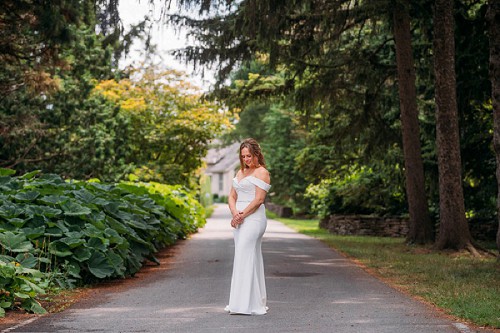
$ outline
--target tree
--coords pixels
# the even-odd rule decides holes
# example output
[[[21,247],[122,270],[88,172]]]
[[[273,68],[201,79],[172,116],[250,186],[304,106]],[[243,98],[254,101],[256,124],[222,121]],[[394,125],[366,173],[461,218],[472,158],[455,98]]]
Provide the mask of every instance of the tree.
[[[490,57],[490,77],[492,88],[492,99],[494,123],[494,131],[493,144],[496,157],[496,171],[498,195],[497,200],[497,216],[499,223],[496,240],[498,250],[500,255],[500,3],[494,0],[490,0],[487,17],[489,22]]]
[[[104,97],[118,107],[120,113],[130,120],[130,136],[125,143],[131,153],[129,162],[136,166],[135,175],[146,181],[158,181],[170,184],[183,184],[192,188],[196,186],[194,181],[195,173],[202,164],[202,159],[206,154],[209,142],[214,138],[232,127],[224,110],[216,103],[202,100],[200,92],[186,81],[182,73],[172,70],[167,70],[155,65],[148,65],[132,74],[130,78],[126,78],[119,80],[103,80],[96,86],[95,93]]]
[[[64,0],[57,1],[3,0],[0,14],[0,99],[17,91],[27,88],[34,94],[51,92],[57,90],[59,84],[53,74],[56,69],[67,66],[66,61],[59,56],[66,46],[74,41],[76,37],[77,27],[85,26],[100,27],[100,35],[105,36],[104,48],[111,44],[117,43],[122,31],[119,20],[117,6],[118,1],[112,0],[84,0],[80,1]]]
[[[23,87],[7,95],[0,103],[0,165],[16,169],[20,173],[38,169],[47,172],[57,173],[65,177],[84,179],[95,177],[105,180],[114,181],[123,176],[129,167],[123,163],[129,153],[122,142],[128,135],[127,119],[116,112],[116,107],[102,98],[91,94],[96,82],[114,76],[115,67],[111,63],[112,49],[103,45],[104,36],[96,35],[93,29],[82,26],[72,29],[73,39],[60,48],[58,56],[64,66],[50,69],[58,86],[56,90],[45,94],[31,92]]]
[[[373,167],[390,155],[393,159],[382,167],[385,175],[404,169],[399,166],[406,158],[401,152],[401,127],[408,128],[399,110],[394,47],[394,34],[388,21],[394,22],[394,1],[342,1],[307,0],[295,2],[259,0],[229,1],[181,0],[185,6],[200,4],[204,19],[175,16],[174,21],[192,28],[193,36],[199,40],[198,45],[187,49],[184,55],[197,65],[218,64],[220,84],[237,67],[255,58],[265,58],[269,67],[284,75],[281,88],[265,91],[265,99],[274,94],[284,97],[287,102],[292,102],[302,129],[307,133],[305,145],[295,161],[308,182],[317,184],[323,179],[344,179],[334,173],[348,165],[356,164],[360,170],[381,170]],[[471,1],[459,0],[453,14],[457,20],[457,105],[459,119],[462,123],[460,138],[465,152],[463,166],[465,205],[468,217],[491,217],[494,212],[492,180],[492,155],[489,150],[488,142],[492,124],[485,107],[489,101],[485,56],[487,45],[483,14],[485,0]],[[425,181],[425,187],[428,192],[430,213],[438,220],[439,184],[436,143],[435,97],[432,57],[432,27],[440,18],[433,20],[430,9],[435,1],[427,0],[409,1],[412,20],[413,55],[415,60],[417,100],[419,111]],[[226,99],[229,95],[227,90],[220,89],[218,97]],[[402,201],[407,198],[396,191]],[[370,172],[361,172],[363,177]]]
[[[450,248],[455,250],[466,249],[472,252],[476,253],[466,219],[462,183],[459,131],[456,96],[455,54],[453,6],[453,0],[435,0],[434,25],[434,66],[436,82],[435,86],[436,108],[436,133],[439,176],[440,218],[439,232],[436,244],[438,249]]]
[[[57,173],[65,177],[83,179],[94,177],[109,181],[117,180],[129,172],[133,165],[127,144],[129,135],[129,120],[124,114],[117,112],[117,106],[92,93],[96,82],[127,74],[117,68],[117,61],[128,49],[132,40],[141,37],[144,30],[144,21],[125,33],[121,27],[115,0],[49,1],[8,0],[1,3],[0,16],[0,166],[16,169],[20,174],[37,168],[45,172]]]
[[[410,218],[407,239],[408,243],[417,243],[421,244],[433,241],[431,218],[430,219],[425,190],[424,168],[421,154],[420,133],[416,95],[414,62],[412,53],[409,8],[409,0],[405,0],[401,2],[397,1],[393,8],[394,32],[398,73],[399,94],[400,100],[403,144],[405,167],[406,189],[408,200]]]

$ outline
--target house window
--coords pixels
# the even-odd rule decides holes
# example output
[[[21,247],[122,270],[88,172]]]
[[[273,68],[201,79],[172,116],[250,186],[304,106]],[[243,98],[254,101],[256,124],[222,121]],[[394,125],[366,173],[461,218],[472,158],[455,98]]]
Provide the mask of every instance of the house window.
[[[224,177],[223,173],[219,173],[219,192],[222,192],[224,188],[223,187],[224,181],[223,183],[224,178],[223,175]]]

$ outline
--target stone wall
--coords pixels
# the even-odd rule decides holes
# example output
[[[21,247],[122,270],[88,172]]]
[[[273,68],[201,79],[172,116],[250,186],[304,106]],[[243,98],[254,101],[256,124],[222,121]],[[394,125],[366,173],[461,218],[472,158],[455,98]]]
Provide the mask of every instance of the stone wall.
[[[492,241],[496,240],[496,235],[498,228],[498,221],[494,220],[478,219],[472,219],[468,221],[469,223],[469,228],[472,235],[473,239],[478,240]]]
[[[320,221],[320,227],[326,229],[331,233],[341,235],[363,235],[389,237],[405,237],[408,231],[408,219],[399,217],[382,217],[358,215],[333,215]],[[468,221],[470,229],[473,239],[478,240],[494,241],[496,237],[498,222],[494,220],[482,220],[474,219]]]
[[[279,217],[286,217],[284,218],[291,217],[293,214],[292,208],[288,207],[279,205],[269,202],[265,201],[265,208],[274,213]]]
[[[366,235],[375,236],[398,237],[403,237],[408,233],[407,219],[396,217],[379,217],[359,215],[333,215],[328,218],[322,219],[320,222],[320,227],[329,230],[330,233],[342,235]]]

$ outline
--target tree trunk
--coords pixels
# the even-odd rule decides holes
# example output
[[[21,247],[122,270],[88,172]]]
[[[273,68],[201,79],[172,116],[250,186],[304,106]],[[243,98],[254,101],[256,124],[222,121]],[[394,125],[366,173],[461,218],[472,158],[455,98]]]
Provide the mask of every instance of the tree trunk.
[[[416,95],[414,59],[412,53],[409,8],[409,0],[402,0],[393,7],[394,33],[398,74],[403,146],[405,168],[406,190],[408,200],[410,220],[407,242],[422,244],[432,242],[433,238],[432,227],[425,190],[425,185],[423,163],[421,153],[420,133]]]
[[[453,0],[435,0],[434,26],[434,68],[436,80],[435,84],[437,147],[439,179],[440,211],[440,220],[439,233],[436,245],[438,249],[448,248],[458,250],[467,248],[472,249],[471,236],[465,216],[464,200],[461,173],[461,164],[458,117],[456,94],[455,56]]]
[[[493,117],[494,123],[494,135],[493,142],[496,159],[496,167],[497,187],[498,191],[497,198],[497,218],[499,221],[499,225],[496,240],[500,258],[500,3],[496,0],[490,0],[488,9],[487,18],[489,24],[490,60],[490,67],[489,67],[492,90]]]

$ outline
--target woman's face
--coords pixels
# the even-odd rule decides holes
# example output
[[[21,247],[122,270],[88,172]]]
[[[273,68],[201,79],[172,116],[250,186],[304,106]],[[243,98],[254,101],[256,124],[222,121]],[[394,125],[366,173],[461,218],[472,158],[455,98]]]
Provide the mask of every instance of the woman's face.
[[[250,167],[253,163],[253,156],[250,152],[248,148],[244,147],[241,151],[241,157],[246,166]]]

